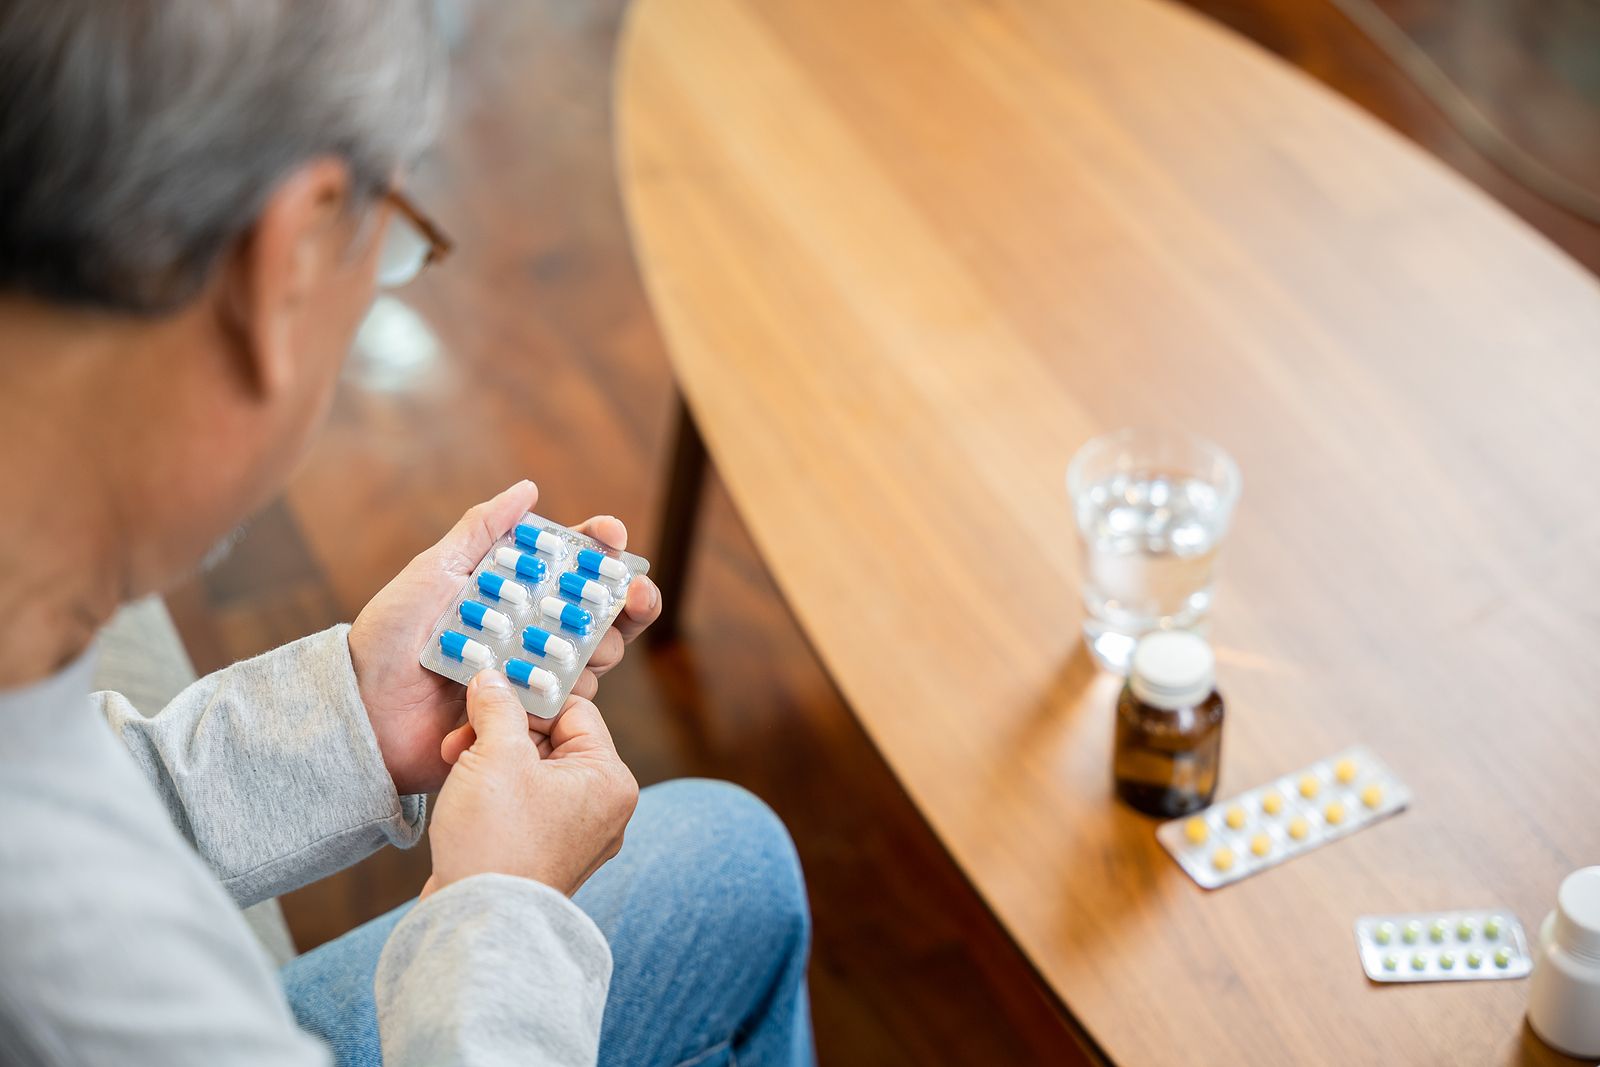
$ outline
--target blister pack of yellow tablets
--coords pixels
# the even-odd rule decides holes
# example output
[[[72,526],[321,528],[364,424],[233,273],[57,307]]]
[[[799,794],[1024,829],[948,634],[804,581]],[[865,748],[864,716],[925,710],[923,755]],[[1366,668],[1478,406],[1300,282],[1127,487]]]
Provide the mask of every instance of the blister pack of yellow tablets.
[[[513,530],[495,543],[435,626],[419,658],[423,667],[465,684],[481,669],[498,667],[512,683],[527,713],[547,720],[556,716],[614,618],[622,610],[630,583],[650,568],[647,559],[614,549],[578,532],[529,513]]]
[[[1402,781],[1366,748],[1357,746],[1211,806],[1196,814],[1164,823],[1156,829],[1158,840],[1199,885],[1210,890],[1230,884],[1355,832],[1406,808],[1411,794]]]
[[[1391,983],[1508,979],[1524,977],[1532,971],[1532,960],[1521,921],[1505,909],[1477,909],[1439,912],[1365,916],[1356,920],[1355,933],[1358,950],[1365,974],[1374,982]]]

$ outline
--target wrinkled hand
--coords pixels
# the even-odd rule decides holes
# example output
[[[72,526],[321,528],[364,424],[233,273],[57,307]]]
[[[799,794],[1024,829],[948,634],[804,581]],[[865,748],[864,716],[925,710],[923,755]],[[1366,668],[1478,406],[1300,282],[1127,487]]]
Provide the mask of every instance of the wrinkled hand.
[[[366,605],[350,628],[349,645],[358,684],[384,762],[401,794],[438,791],[456,755],[473,742],[470,726],[462,726],[448,754],[440,746],[465,719],[466,701],[462,685],[422,668],[417,659],[435,624],[489,548],[534,506],[538,493],[533,483],[525,481],[470,509],[442,540],[418,555]],[[572,693],[589,700],[598,693],[598,678],[621,661],[625,647],[660,614],[660,595],[655,585],[643,576],[631,582],[624,608],[600,642]],[[576,528],[615,549],[626,548],[627,530],[618,519],[600,515]]]
[[[619,850],[638,796],[638,784],[620,758],[597,708],[585,698],[571,697],[548,735],[530,733],[528,716],[506,678],[493,669],[480,672],[467,689],[467,710],[472,736],[470,746],[460,751],[438,797],[429,833],[434,870],[423,890],[423,897],[456,881],[481,873],[500,873],[532,879],[570,895]]]

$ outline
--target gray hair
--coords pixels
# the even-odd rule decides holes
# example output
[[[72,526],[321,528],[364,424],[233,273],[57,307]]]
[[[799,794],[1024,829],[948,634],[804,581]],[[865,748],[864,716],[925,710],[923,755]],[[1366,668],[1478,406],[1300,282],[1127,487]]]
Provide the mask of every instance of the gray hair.
[[[342,158],[356,179],[358,206],[367,203],[425,148],[439,120],[445,59],[428,0],[0,0],[0,287],[55,301],[144,313],[171,311],[189,302],[207,282],[227,248],[253,225],[272,189],[293,169],[314,157]]]

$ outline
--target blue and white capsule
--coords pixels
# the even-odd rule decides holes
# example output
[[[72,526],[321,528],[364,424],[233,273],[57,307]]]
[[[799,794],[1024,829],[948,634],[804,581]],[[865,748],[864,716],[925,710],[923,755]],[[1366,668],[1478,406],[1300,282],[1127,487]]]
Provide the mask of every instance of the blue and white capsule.
[[[539,608],[542,616],[557,621],[564,627],[580,634],[587,634],[593,626],[594,619],[591,612],[555,597],[546,597],[541,600]]]
[[[522,641],[523,647],[529,651],[547,658],[564,661],[570,660],[574,653],[574,647],[572,643],[539,627],[529,626],[523,630]]]
[[[449,658],[461,661],[479,670],[486,669],[494,664],[494,655],[487,646],[455,630],[444,630],[439,639],[442,652]]]
[[[505,670],[507,676],[513,683],[546,695],[555,692],[559,687],[559,681],[554,674],[527,661],[516,658],[507,659]]]
[[[556,534],[530,523],[522,523],[515,526],[514,537],[517,544],[528,549],[545,553],[553,558],[560,559],[565,555],[566,542]]]
[[[512,623],[508,616],[478,601],[468,600],[462,602],[459,608],[460,617],[465,624],[475,629],[484,630],[502,638],[509,637],[512,631]]]
[[[526,606],[530,599],[528,591],[521,585],[492,572],[483,571],[478,574],[477,584],[481,594],[497,602],[502,602],[518,607]]]
[[[594,549],[580,549],[575,556],[580,569],[608,580],[620,581],[628,577],[629,572],[625,563]]]
[[[590,602],[603,610],[611,601],[611,592],[598,581],[586,578],[575,572],[567,572],[560,575],[559,586],[561,592],[572,598]]]
[[[496,550],[494,560],[497,565],[515,572],[518,577],[534,585],[544,581],[548,573],[548,568],[544,561],[533,555],[518,551],[508,546],[504,546]]]

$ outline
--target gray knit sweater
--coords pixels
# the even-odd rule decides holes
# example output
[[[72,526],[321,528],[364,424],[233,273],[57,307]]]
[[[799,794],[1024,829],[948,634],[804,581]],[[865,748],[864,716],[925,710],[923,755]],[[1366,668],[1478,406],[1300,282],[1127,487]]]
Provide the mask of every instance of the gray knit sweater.
[[[422,832],[423,798],[397,796],[372,736],[350,663],[346,628],[341,626],[198,680],[148,720],[115,693],[90,693],[92,651],[61,673],[22,690],[0,692],[0,1064],[326,1064],[327,1050],[296,1028],[271,964],[236,909],[337,872],[387,843],[411,846]],[[385,1064],[593,1064],[612,960],[603,937],[585,914],[554,889],[510,876],[482,875],[453,884],[416,906],[396,927],[383,953],[375,981]]]

